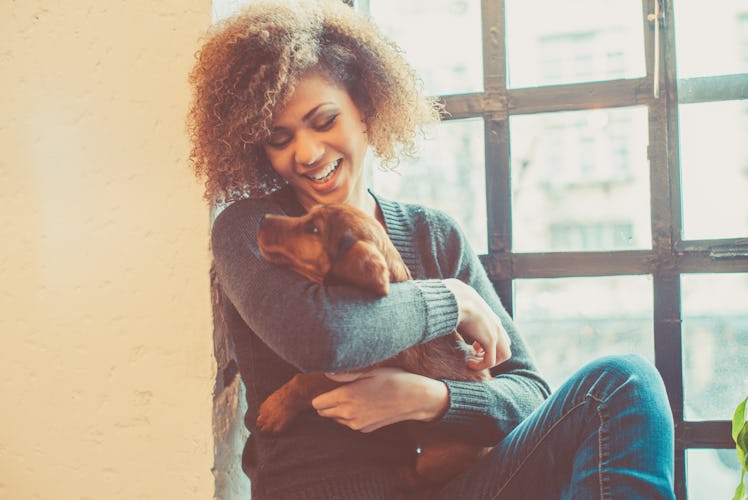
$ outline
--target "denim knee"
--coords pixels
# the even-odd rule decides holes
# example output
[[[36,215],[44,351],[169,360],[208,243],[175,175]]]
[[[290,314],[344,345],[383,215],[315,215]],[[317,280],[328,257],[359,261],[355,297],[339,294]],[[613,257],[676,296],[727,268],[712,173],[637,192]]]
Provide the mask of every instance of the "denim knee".
[[[598,394],[598,397],[609,398],[622,398],[626,400],[626,404],[632,405],[641,411],[672,420],[672,416],[664,384],[659,372],[651,362],[639,354],[623,354],[602,357],[590,363],[584,371],[588,373],[597,375],[605,388],[606,395]]]

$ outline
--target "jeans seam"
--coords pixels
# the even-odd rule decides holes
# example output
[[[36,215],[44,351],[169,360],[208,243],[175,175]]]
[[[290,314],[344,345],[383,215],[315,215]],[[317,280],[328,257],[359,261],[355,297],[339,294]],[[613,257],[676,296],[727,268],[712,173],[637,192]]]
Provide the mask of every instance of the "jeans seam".
[[[610,485],[608,480],[608,476],[603,472],[604,457],[608,455],[608,435],[606,431],[605,424],[608,420],[605,406],[603,401],[590,394],[589,397],[597,402],[597,413],[600,420],[600,425],[598,431],[598,477],[601,499],[612,498],[609,489]]]
[[[562,421],[572,413],[587,403],[587,397],[597,400],[588,393],[583,400],[575,405],[559,417],[547,431],[541,437],[525,456],[523,460],[519,463],[512,473],[508,475],[507,479],[504,483],[491,498],[492,500],[496,500],[499,496],[506,488],[531,457],[537,450],[540,445]]]

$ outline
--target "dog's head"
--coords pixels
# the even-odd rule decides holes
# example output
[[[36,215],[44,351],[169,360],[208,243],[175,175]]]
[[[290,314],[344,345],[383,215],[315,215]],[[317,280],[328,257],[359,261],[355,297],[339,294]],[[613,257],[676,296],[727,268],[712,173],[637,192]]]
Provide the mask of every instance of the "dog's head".
[[[342,204],[316,205],[305,216],[293,217],[267,214],[261,222],[258,232],[258,244],[263,257],[270,262],[284,266],[318,283],[342,282],[364,288],[380,296],[388,294],[388,282],[408,279],[410,275],[381,225],[374,219],[356,208]]]

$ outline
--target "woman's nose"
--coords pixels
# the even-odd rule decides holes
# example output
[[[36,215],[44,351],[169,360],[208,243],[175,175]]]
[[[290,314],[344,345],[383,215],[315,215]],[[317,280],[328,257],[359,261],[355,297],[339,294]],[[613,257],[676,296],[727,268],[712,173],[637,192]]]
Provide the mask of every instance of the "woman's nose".
[[[324,146],[321,142],[310,135],[306,134],[300,137],[299,137],[296,143],[295,158],[296,162],[305,166],[312,166],[317,162],[322,159],[325,151]]]

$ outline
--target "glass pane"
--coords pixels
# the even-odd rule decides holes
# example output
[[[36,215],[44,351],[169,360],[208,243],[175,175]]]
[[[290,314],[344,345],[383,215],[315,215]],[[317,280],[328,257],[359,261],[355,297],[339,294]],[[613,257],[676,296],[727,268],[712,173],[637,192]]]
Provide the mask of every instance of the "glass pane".
[[[645,73],[643,27],[641,2],[626,0],[569,0],[561,2],[554,0],[535,1],[517,0],[506,0],[508,87],[529,87],[546,85],[643,77]]]
[[[687,482],[688,500],[696,500],[731,499],[740,479],[737,454],[735,449],[686,449]]]
[[[653,304],[652,279],[648,276],[622,276],[618,277],[603,277],[514,280],[515,316],[518,329],[527,341],[536,357],[538,367],[554,389],[584,364],[600,356],[611,354],[638,353],[654,361],[653,330]]]
[[[677,73],[679,78],[722,75],[748,72],[748,11],[745,0],[711,0],[708,4],[701,2],[674,2],[673,8],[675,25],[676,57]]]
[[[683,332],[685,418],[689,420],[730,420],[737,405],[748,393],[748,274],[697,274],[681,276]]]
[[[407,58],[422,79],[427,93],[433,95],[440,95],[483,91],[481,24],[481,2],[477,0],[368,0],[370,13],[385,34],[393,38],[404,51]]]
[[[248,4],[250,0],[214,0],[211,2],[212,18],[214,22],[227,18],[235,14],[244,6]]]
[[[679,105],[680,156],[683,210],[682,234],[684,239],[704,239],[748,236],[748,139],[748,101],[727,101],[721,102]]]
[[[428,138],[421,141],[419,159],[402,161],[395,171],[384,171],[376,167],[367,169],[373,173],[370,184],[375,191],[387,198],[399,201],[418,203],[440,209],[452,216],[460,225],[467,235],[475,251],[479,253],[487,253],[487,229],[485,187],[484,125],[482,119],[445,121],[431,130]]]
[[[646,108],[633,107],[518,116],[510,117],[512,185],[513,250],[519,252],[560,251],[589,251],[651,248],[649,176],[647,153],[648,136]]]

